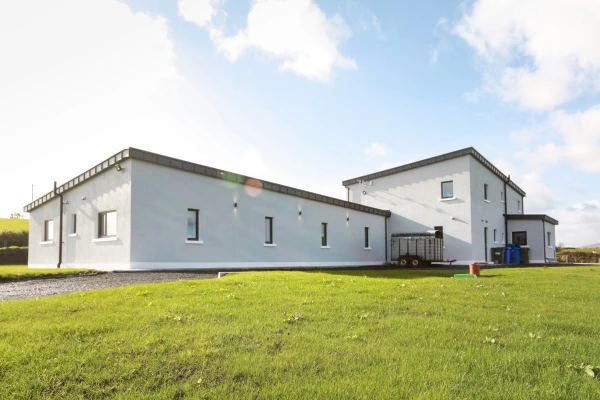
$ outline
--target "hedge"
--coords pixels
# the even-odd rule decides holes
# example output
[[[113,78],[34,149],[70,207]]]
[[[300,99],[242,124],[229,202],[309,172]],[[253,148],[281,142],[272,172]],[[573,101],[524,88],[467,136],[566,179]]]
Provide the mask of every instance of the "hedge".
[[[5,247],[10,247],[15,246],[20,247],[24,247],[28,246],[28,241],[29,235],[28,231],[22,230],[24,231],[10,231],[0,232],[0,248]]]
[[[600,263],[600,254],[596,253],[586,252],[572,252],[571,251],[567,252],[557,253],[557,259],[559,262],[578,263]]]
[[[0,265],[26,264],[28,263],[28,247],[10,247],[6,248],[0,248]]]

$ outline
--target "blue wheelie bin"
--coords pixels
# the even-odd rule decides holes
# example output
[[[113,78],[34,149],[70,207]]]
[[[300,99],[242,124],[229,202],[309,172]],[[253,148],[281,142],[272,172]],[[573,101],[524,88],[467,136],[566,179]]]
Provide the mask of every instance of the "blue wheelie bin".
[[[512,250],[511,246],[507,246],[505,247],[504,256],[504,264],[510,264],[511,260],[511,256]]]
[[[515,245],[511,245],[512,250],[511,253],[511,263],[520,264],[521,262],[521,250],[520,246]]]

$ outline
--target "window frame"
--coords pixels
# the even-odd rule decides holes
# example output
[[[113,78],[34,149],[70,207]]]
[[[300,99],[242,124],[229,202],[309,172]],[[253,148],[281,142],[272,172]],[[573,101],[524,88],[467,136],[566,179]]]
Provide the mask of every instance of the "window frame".
[[[265,242],[264,244],[270,245],[274,244],[273,225],[273,223],[274,217],[271,217],[265,216]],[[267,220],[268,222],[268,232],[267,231]],[[268,236],[267,238],[267,232]]]
[[[78,214],[75,213],[71,214],[70,235],[76,235],[77,233],[77,215]]]
[[[497,229],[494,228],[493,231],[493,239],[494,243],[498,243],[497,240]]]
[[[328,223],[324,222],[322,222],[321,225],[321,247],[329,247],[328,240]]]
[[[365,249],[370,249],[370,228],[368,227],[364,227],[364,237],[365,241],[364,246]]]
[[[501,191],[501,202],[504,203],[505,201],[504,195],[504,191]]]
[[[547,245],[550,249],[551,248],[553,247],[551,243],[551,233],[553,233],[548,231],[547,234]]]
[[[189,229],[186,235],[186,241],[196,242],[200,241],[200,211],[201,210],[192,208],[188,208],[187,210],[188,214],[190,211],[194,212],[195,224],[195,236],[193,237],[189,237]],[[188,220],[189,222],[189,218],[186,218],[186,224]]]
[[[527,246],[528,239],[527,236],[527,231],[513,231],[512,234],[513,240],[513,244],[520,246]],[[520,244],[514,243],[515,241],[515,234],[524,234],[525,239],[525,243]]]
[[[489,185],[485,183],[484,184],[484,200],[489,201],[488,195],[489,189]]]
[[[521,205],[521,200],[517,200],[517,210],[519,213],[522,212]]]
[[[108,211],[98,212],[98,239],[109,238],[117,238],[117,210],[110,210]],[[108,235],[108,215],[113,213],[115,214],[115,231],[113,235]]]
[[[442,181],[441,184],[441,199],[450,199],[455,197],[454,195],[453,180],[449,181]],[[447,183],[451,183],[452,185],[452,194],[449,196],[444,196],[444,184],[446,184]]]
[[[52,242],[54,239],[54,220],[52,219],[47,219],[49,220],[44,220],[44,228],[43,241],[46,242]],[[51,225],[51,227],[49,230],[49,225]]]

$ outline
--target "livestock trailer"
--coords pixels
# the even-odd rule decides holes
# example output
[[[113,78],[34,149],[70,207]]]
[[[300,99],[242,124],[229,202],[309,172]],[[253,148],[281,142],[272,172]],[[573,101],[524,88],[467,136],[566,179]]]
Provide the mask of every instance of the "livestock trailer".
[[[391,261],[397,261],[400,266],[410,266],[417,267],[425,265],[429,265],[433,262],[439,262],[443,261],[443,234],[437,231],[434,233],[396,233],[391,235]]]

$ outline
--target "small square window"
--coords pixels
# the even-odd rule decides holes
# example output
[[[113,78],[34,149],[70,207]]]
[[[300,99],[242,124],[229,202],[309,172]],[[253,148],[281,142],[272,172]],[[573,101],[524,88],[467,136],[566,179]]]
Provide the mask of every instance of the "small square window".
[[[44,223],[44,241],[53,241],[54,229],[54,221],[52,220],[45,220]]]
[[[98,238],[114,237],[116,236],[116,232],[117,224],[116,226],[117,219],[117,215],[116,211],[110,211],[106,212],[102,212],[98,214]]]
[[[453,181],[447,181],[441,183],[441,191],[442,199],[450,198],[454,197],[453,186]]]
[[[513,240],[513,244],[520,246],[526,246],[527,244],[527,232],[525,231],[522,231],[518,232],[513,232],[512,235]]]
[[[187,241],[199,241],[199,209],[187,209]]]

